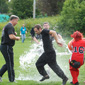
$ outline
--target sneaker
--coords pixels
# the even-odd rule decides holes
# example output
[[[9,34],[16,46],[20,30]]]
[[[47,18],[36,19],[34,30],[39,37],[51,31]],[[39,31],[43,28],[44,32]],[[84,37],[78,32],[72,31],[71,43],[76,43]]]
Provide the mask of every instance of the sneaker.
[[[0,77],[0,82],[2,82],[2,77]]]
[[[65,79],[63,79],[62,85],[66,85],[66,83],[68,80],[67,76]]]
[[[73,85],[79,85],[79,82],[78,82]]]
[[[73,82],[70,82],[70,84],[73,84]]]
[[[49,79],[49,76],[47,75],[43,77],[40,81],[45,81],[43,80]]]

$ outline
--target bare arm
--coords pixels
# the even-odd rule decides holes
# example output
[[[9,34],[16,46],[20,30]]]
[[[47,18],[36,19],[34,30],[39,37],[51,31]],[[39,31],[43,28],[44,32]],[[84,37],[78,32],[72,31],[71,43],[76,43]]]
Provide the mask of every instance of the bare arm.
[[[58,35],[58,38],[61,39],[62,39],[62,37],[59,33]]]
[[[35,38],[37,37],[33,37],[33,39],[38,45],[39,43],[39,41]]]
[[[16,37],[14,34],[10,34],[9,37],[10,39],[15,40],[20,40],[20,37]]]
[[[50,30],[49,34],[53,36],[56,41],[57,44],[62,45],[62,43],[59,43],[58,38],[58,36],[55,31],[51,30]]]

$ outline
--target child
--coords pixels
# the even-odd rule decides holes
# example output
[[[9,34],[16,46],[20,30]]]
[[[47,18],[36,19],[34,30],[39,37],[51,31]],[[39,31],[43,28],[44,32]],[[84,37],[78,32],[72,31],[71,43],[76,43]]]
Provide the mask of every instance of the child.
[[[79,69],[84,63],[84,52],[85,48],[84,50],[85,46],[85,40],[83,38],[82,32],[81,34],[79,31],[74,32],[71,36],[71,37],[75,39],[74,40],[72,43],[72,55],[69,61],[70,67],[70,72],[72,76],[73,79],[72,82],[69,83],[76,85],[79,85],[78,79],[79,73]]]

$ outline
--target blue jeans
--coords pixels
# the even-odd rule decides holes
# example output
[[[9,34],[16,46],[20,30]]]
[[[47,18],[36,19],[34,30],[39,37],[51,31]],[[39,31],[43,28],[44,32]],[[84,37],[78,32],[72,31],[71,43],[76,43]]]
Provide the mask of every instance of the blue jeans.
[[[22,43],[24,43],[25,38],[25,34],[21,34],[22,39]]]

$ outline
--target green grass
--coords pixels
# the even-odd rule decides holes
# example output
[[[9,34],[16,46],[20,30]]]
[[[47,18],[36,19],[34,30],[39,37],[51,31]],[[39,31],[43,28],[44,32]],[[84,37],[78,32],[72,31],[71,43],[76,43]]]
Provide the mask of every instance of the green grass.
[[[22,54],[25,54],[25,51],[29,51],[31,47],[30,46],[32,45],[31,40],[31,38],[27,38],[25,42],[23,43],[22,44],[20,39],[20,41],[16,41],[16,43],[14,47],[14,63],[15,75],[16,79],[19,75],[19,71],[25,75],[25,76],[28,75],[28,78],[30,76],[34,77],[35,74],[37,74],[36,78],[39,77],[39,72],[38,74],[37,70],[34,65],[36,61],[39,56],[35,58],[37,59],[33,62],[32,61],[32,65],[33,67],[26,68],[29,70],[25,71],[25,70],[20,68],[19,65],[20,67],[19,58]],[[9,83],[8,80],[8,73],[6,72],[3,76],[3,82],[0,83],[0,85],[61,85],[61,81],[62,83],[61,79],[58,78],[60,77],[57,77],[52,71],[52,74],[50,74],[51,79],[50,77],[50,79],[46,81],[41,83],[37,81],[29,80],[17,80],[17,83]],[[69,78],[69,80],[66,85],[71,85],[69,83],[71,80],[71,76],[68,74],[70,74],[69,69],[69,64],[67,68],[65,68],[65,65],[69,63],[68,62],[70,56],[68,54],[67,56],[63,55],[64,56],[57,56],[57,61],[61,68],[63,69],[65,73]],[[79,79],[80,85],[85,85],[83,82],[84,80],[85,82],[85,65],[84,65],[80,68],[80,72]],[[0,54],[0,69],[4,63],[5,64],[4,58],[3,57],[1,53]],[[60,52],[64,50],[66,48],[63,48],[57,47],[58,51]],[[65,39],[66,41],[66,43],[68,43],[70,39]],[[32,57],[30,56],[32,55],[28,56],[28,57]],[[59,80],[58,82],[57,79],[59,79]],[[54,81],[51,80],[55,79],[54,80]]]

